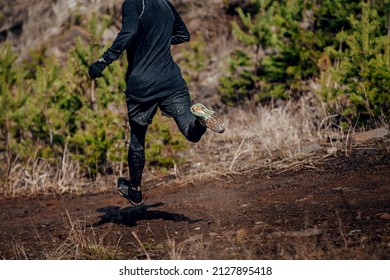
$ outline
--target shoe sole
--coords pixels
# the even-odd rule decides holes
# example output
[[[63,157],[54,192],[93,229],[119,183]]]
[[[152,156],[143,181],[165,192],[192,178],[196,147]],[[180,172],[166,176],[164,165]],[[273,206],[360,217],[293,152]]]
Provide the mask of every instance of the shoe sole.
[[[214,111],[210,110],[200,103],[195,104],[191,106],[191,111],[194,115],[202,120],[208,128],[209,128],[213,131],[219,133],[223,133],[225,130],[223,126],[223,122],[219,115]]]
[[[141,202],[137,203],[131,200],[129,197],[118,190],[119,194],[123,197],[127,199],[130,203],[131,204],[134,206],[140,206],[144,204],[144,203],[143,199]]]

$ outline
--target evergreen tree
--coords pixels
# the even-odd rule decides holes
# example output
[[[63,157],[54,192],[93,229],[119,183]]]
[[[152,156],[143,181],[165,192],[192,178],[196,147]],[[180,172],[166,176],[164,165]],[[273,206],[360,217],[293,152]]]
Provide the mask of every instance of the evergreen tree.
[[[229,69],[230,75],[220,78],[221,85],[222,101],[231,105],[253,99],[259,91],[261,86],[257,73],[264,49],[271,45],[279,43],[278,39],[273,32],[271,32],[276,13],[279,5],[277,1],[265,0],[253,0],[254,15],[247,13],[240,7],[237,8],[237,12],[241,20],[242,27],[235,21],[232,22],[233,35],[243,44],[244,48],[235,50],[229,62]]]
[[[328,47],[327,52],[330,58],[336,61],[335,65],[329,69],[323,74],[333,81],[324,86],[323,90],[325,98],[332,112],[337,113],[353,122],[357,121],[359,125],[375,126],[379,121],[390,120],[390,70],[389,55],[390,35],[386,29],[382,28],[381,21],[377,9],[373,8],[371,4],[362,2],[361,7],[362,11],[359,17],[352,15],[348,18],[353,32],[340,32],[337,37],[340,44],[341,48]]]
[[[0,112],[0,151],[5,153],[9,165],[13,158],[18,154],[24,155],[23,143],[24,139],[20,127],[21,124],[26,125],[25,116],[22,112],[28,98],[28,95],[22,90],[24,89],[20,84],[24,77],[22,72],[16,64],[17,56],[12,50],[11,45],[7,43],[0,47],[0,107],[2,108]]]
[[[280,1],[258,0],[252,0],[255,14],[246,13],[239,7],[237,12],[241,20],[240,26],[237,22],[231,23],[235,37],[246,47],[233,53],[230,63],[229,75],[221,79],[221,88],[222,98],[225,102],[233,104],[246,98],[252,99],[256,102],[273,98],[288,98],[291,93],[305,91],[305,80],[310,78],[317,72],[316,58],[319,54],[316,45],[312,14],[314,6],[307,1],[299,0]]]

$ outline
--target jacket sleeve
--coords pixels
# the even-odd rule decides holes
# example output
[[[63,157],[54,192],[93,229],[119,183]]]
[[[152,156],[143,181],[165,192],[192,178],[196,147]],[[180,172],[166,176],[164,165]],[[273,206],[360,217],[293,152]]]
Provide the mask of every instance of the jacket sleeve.
[[[190,41],[190,34],[187,28],[182,19],[170,1],[166,1],[171,9],[172,12],[175,19],[172,36],[172,39],[171,44],[174,45],[179,44]]]
[[[112,45],[102,56],[108,65],[109,64],[118,59],[122,53],[126,50],[127,46],[133,41],[137,34],[138,27],[139,23],[139,18],[142,12],[142,8],[137,5],[135,1],[125,0],[122,5],[122,26],[120,31],[117,36]]]

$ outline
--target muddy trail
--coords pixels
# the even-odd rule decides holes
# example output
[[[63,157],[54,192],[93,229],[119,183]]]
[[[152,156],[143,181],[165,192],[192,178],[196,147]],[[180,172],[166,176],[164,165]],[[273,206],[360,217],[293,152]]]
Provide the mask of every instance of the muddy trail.
[[[145,206],[131,207],[126,200],[117,194],[114,182],[110,192],[79,196],[66,195],[54,197],[44,196],[33,198],[1,199],[0,259],[203,259],[390,259],[390,137],[380,139],[355,146],[348,154],[340,151],[335,155],[328,155],[322,151],[316,152],[316,161],[308,161],[293,168],[281,170],[271,169],[259,169],[240,174],[221,175],[206,179],[189,181],[174,181],[145,188]]]

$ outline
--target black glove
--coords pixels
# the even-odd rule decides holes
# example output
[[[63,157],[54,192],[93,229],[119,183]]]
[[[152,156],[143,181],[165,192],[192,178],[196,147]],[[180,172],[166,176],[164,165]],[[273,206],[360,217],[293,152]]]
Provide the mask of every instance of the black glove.
[[[102,71],[106,68],[107,64],[105,60],[102,58],[100,58],[100,59],[92,64],[89,68],[88,73],[91,78],[91,79],[95,79],[103,76]]]

